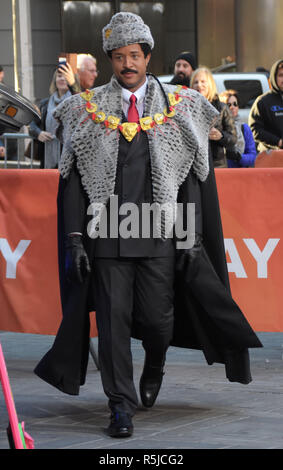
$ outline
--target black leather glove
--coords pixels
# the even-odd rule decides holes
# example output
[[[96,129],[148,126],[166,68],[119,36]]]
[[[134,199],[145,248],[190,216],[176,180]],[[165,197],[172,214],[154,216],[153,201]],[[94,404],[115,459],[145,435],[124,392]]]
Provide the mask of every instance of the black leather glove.
[[[202,236],[196,232],[195,237],[195,242],[193,247],[189,249],[183,250],[176,250],[176,270],[181,273],[185,275],[187,281],[191,281],[196,275],[198,271],[199,266],[199,262],[202,248]]]
[[[87,254],[84,248],[81,235],[68,235],[66,241],[66,255],[65,266],[66,270],[67,278],[70,282],[77,282],[82,283],[87,275],[91,270]]]
[[[226,153],[226,158],[227,158],[236,162],[240,162],[242,158],[242,156],[240,152],[236,150],[227,150]]]

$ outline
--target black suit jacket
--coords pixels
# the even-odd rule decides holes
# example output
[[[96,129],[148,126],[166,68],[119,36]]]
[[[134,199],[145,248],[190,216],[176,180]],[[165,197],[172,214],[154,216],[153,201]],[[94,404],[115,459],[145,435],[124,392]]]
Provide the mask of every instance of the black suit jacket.
[[[114,194],[118,197],[118,205],[119,211],[123,203],[134,203],[139,209],[139,234],[138,238],[133,237],[127,238],[122,237],[114,238],[109,237],[109,227],[111,222],[109,214],[109,202],[107,206],[107,220],[108,234],[107,238],[98,237],[94,242],[93,253],[95,257],[154,257],[175,256],[175,236],[164,241],[160,238],[154,238],[151,224],[150,229],[150,238],[142,238],[141,228],[142,224],[141,208],[143,203],[153,204],[150,157],[146,132],[141,131],[130,143],[120,134],[119,150]],[[65,234],[77,232],[83,233],[87,237],[86,227],[92,217],[86,217],[87,209],[89,202],[81,183],[81,179],[75,165],[65,185],[64,196],[64,218]],[[191,173],[180,188],[181,200],[184,204],[194,202],[196,209],[196,232],[202,233],[201,197],[198,179]],[[126,220],[127,215],[119,215],[118,224]],[[184,216],[186,220],[186,210]]]

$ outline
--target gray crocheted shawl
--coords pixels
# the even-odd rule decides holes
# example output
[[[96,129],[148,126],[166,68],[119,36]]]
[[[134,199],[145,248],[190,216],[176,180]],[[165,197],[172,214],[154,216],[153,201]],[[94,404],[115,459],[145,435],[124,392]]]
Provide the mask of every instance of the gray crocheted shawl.
[[[176,203],[178,190],[192,167],[201,182],[205,180],[209,172],[208,153],[208,134],[214,118],[218,113],[214,107],[199,93],[190,89],[181,89],[179,95],[183,99],[175,107],[175,116],[161,125],[156,125],[147,131],[150,152],[153,196],[154,202],[161,204]],[[82,184],[89,198],[90,203],[107,204],[109,198],[114,192],[119,145],[120,130],[107,128],[104,123],[95,123],[86,110],[86,102],[81,95],[77,94],[66,100],[55,109],[54,116],[59,122],[57,130],[57,137],[63,142],[63,148],[59,168],[62,177],[67,178],[75,161],[81,177]],[[111,115],[122,119],[122,88],[114,76],[109,83],[94,89],[94,95],[90,102],[97,104],[97,111],[103,111],[107,117]],[[154,117],[156,113],[162,113],[166,105],[164,96],[157,81],[149,75],[146,95],[144,116]],[[166,93],[174,93],[177,87],[173,85],[162,84]]]

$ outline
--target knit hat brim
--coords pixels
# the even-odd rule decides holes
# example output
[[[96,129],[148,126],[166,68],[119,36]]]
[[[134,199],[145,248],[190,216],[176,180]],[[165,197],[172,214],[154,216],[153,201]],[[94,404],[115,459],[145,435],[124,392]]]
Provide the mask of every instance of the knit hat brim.
[[[132,44],[141,43],[145,43],[149,45],[152,50],[154,46],[154,41],[149,27],[144,22],[140,16],[129,12],[121,12],[114,15],[111,19],[110,23],[104,27],[102,31],[103,47],[104,52],[110,51]]]
[[[179,60],[184,60],[188,62],[191,66],[194,71],[197,67],[196,62],[196,60],[194,56],[191,52],[183,52],[179,54],[175,61],[175,63]]]

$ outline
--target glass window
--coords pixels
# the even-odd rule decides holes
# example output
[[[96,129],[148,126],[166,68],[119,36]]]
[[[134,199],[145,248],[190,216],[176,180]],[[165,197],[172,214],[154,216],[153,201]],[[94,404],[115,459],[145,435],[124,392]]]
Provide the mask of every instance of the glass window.
[[[229,80],[225,80],[224,83],[226,89],[232,89],[237,91],[239,96],[239,102],[240,108],[250,108],[257,97],[263,93],[261,82],[258,80],[254,80],[250,79],[242,80],[231,79]]]

